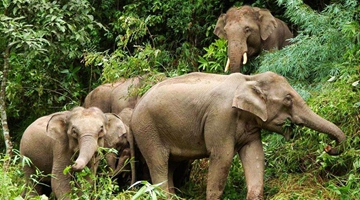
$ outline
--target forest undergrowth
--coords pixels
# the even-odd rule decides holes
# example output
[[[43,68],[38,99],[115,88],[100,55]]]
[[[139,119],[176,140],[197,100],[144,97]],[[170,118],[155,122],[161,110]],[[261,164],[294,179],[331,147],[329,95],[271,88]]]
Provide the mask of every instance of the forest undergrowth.
[[[84,0],[54,3],[44,0],[39,3],[26,0],[3,1],[0,7],[0,48],[3,54],[8,47],[12,47],[9,58],[11,69],[6,86],[9,122],[14,147],[12,158],[2,152],[0,156],[0,199],[22,199],[21,194],[25,189],[34,190],[34,185],[26,187],[22,166],[28,163],[18,153],[19,141],[24,130],[35,119],[46,114],[80,105],[88,92],[100,84],[112,82],[122,77],[126,78],[146,74],[150,82],[139,92],[144,93],[161,76],[173,77],[196,71],[225,74],[223,70],[227,57],[227,41],[216,38],[212,32],[219,14],[233,5],[240,6],[244,4],[269,8],[273,14],[287,22],[295,34],[292,44],[278,51],[264,52],[244,66],[242,73],[253,74],[270,71],[283,75],[304,99],[313,111],[340,127],[348,138],[341,146],[343,153],[338,156],[331,156],[324,152],[324,147],[332,141],[327,135],[302,127],[296,127],[293,132],[294,138],[287,142],[282,136],[264,130],[262,139],[265,155],[264,199],[289,200],[317,199],[322,200],[334,199],[355,200],[360,196],[360,12],[360,3],[355,0],[326,1],[326,5],[320,6],[322,1],[280,0],[270,3],[264,0],[252,1],[240,1],[196,0],[190,3],[178,0],[164,2],[160,0],[130,1],[113,0],[102,2]],[[87,169],[75,174],[71,199],[167,199],[169,195],[160,190],[158,186],[142,180],[133,185],[120,186],[106,171],[106,163],[103,162],[92,183],[87,182],[85,178],[91,172]],[[172,195],[170,199],[205,199],[208,159],[201,159],[193,162],[189,181]],[[245,199],[247,191],[241,161],[235,156],[229,174],[222,199]],[[48,199],[44,196],[30,197],[28,192],[24,199]],[[44,176],[39,172],[32,178]],[[73,12],[77,12],[78,18],[73,18]],[[0,81],[4,77],[1,70]],[[0,146],[5,153],[5,146]]]

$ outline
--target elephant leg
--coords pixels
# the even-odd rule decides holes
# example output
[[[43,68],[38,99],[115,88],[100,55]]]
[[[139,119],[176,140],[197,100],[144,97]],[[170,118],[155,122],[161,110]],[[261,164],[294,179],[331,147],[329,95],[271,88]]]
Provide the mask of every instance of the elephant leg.
[[[239,153],[245,174],[246,181],[248,193],[247,191],[247,200],[259,199],[263,199],[263,191],[264,185],[263,181],[264,177],[264,154],[261,141],[262,140],[258,139],[249,143],[240,149]]]
[[[143,154],[149,169],[151,178],[153,184],[162,183],[160,186],[161,186],[161,188],[168,192],[170,191],[169,188],[169,179],[168,174],[169,166],[168,168],[169,156],[169,150],[164,148],[161,148],[158,146],[160,148],[149,151],[146,152],[146,154]]]
[[[225,145],[224,146],[218,147],[217,148],[212,150],[209,160],[209,169],[207,183],[207,190],[206,194],[207,198],[205,199],[209,200],[220,199],[221,196],[225,187],[226,182],[227,178],[232,162],[234,154],[234,151],[233,146],[229,145]],[[230,149],[229,146],[230,146],[232,147]]]
[[[174,181],[173,178],[175,169],[178,167],[178,163],[176,162],[169,162],[168,167],[168,184],[169,192],[174,193],[175,193]]]
[[[63,169],[66,167],[58,168],[54,167],[52,171],[52,174],[55,176],[51,178],[51,184],[52,190],[54,193],[57,199],[70,199],[70,195],[67,195],[67,193],[71,192],[70,180],[71,180],[70,176],[68,174],[64,175],[63,173]]]
[[[181,162],[169,162],[168,178],[169,178],[168,184],[169,190],[171,193],[175,193],[175,188],[178,187],[179,184],[177,185],[174,184],[181,181],[176,179],[183,179],[183,177],[185,174],[186,173],[180,170],[179,167],[183,167],[183,163],[185,162],[188,163],[188,161],[183,161]],[[179,174],[180,173],[182,174]]]

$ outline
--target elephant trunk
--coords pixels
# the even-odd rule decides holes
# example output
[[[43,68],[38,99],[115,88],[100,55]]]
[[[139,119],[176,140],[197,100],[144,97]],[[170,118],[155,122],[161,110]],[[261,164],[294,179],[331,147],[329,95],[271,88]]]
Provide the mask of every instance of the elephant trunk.
[[[231,41],[229,40],[228,44],[228,48],[229,64],[230,72],[233,73],[240,72],[241,67],[247,62],[247,47],[241,44],[243,43],[239,41]]]
[[[109,167],[114,171],[116,169],[116,165],[117,155],[114,153],[109,153],[107,154],[106,155],[106,160]]]
[[[331,139],[332,139],[336,140],[337,144],[336,145],[346,140],[346,137],[344,133],[334,124],[321,117],[312,111],[308,108],[305,112],[306,113],[301,119],[306,127],[310,128],[319,132],[321,132],[329,135]],[[330,155],[338,155],[343,151],[337,148],[332,148],[328,145],[325,149],[326,152]]]
[[[88,164],[90,160],[94,155],[97,150],[98,146],[96,138],[93,137],[89,135],[83,135],[79,140],[79,155],[77,159],[73,165],[72,164],[72,169],[75,171],[80,171]]]

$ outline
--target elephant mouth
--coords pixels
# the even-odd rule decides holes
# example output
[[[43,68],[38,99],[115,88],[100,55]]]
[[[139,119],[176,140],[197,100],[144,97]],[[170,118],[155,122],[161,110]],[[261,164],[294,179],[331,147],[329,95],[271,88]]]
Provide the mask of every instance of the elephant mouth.
[[[296,125],[296,124],[291,121],[290,119],[286,119],[284,122],[280,123],[279,122],[279,126],[281,126],[282,132],[286,140],[288,140],[292,139],[294,135],[292,133]]]

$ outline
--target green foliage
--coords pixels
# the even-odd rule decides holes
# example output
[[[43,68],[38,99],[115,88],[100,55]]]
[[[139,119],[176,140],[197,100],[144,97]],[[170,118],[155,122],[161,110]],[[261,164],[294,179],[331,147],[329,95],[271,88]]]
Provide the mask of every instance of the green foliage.
[[[132,186],[131,185],[129,189],[138,185],[144,185],[132,196],[131,200],[142,199],[148,199],[152,200],[163,199],[168,199],[170,195],[170,199],[182,199],[176,196],[176,195],[169,194],[163,191],[160,187],[163,182],[162,183],[154,184],[150,184],[149,182],[145,181],[137,181]]]
[[[81,88],[84,88],[83,81],[80,77],[84,70],[74,59],[79,58],[82,54],[83,48],[91,46],[96,43],[96,38],[97,30],[102,28],[102,25],[96,22],[91,14],[93,10],[86,0],[61,2],[54,2],[46,0],[36,1],[19,0],[15,1],[3,1],[0,5],[0,24],[1,40],[6,41],[1,43],[0,50],[10,49],[10,72],[6,89],[7,97],[7,110],[10,127],[15,129],[19,127],[19,131],[15,130],[12,136],[15,140],[18,140],[23,130],[22,123],[26,124],[40,116],[57,111],[79,105],[81,97],[84,95]]]
[[[203,56],[199,57],[199,64],[200,62],[199,68],[203,70],[201,71],[208,72],[219,73],[223,73],[226,65],[227,57],[227,41],[223,39],[218,39],[208,47],[203,48],[206,52]]]
[[[313,10],[298,0],[292,0],[284,1],[278,0],[279,4],[285,5],[287,9],[286,14],[293,23],[297,24],[300,28],[296,37],[292,41],[292,45],[288,46],[282,50],[274,53],[263,55],[259,72],[269,71],[273,71],[295,80],[303,82],[311,83],[326,79],[331,75],[337,75],[339,71],[338,65],[342,63],[346,62],[346,56],[348,47],[354,46],[353,43],[355,35],[354,29],[358,28],[350,24],[356,24],[353,17],[358,8],[357,1],[352,0],[344,1],[340,4],[331,4],[325,10],[320,13]],[[345,31],[348,35],[343,35]]]
[[[25,127],[35,119],[42,115],[79,105],[88,91],[103,82],[110,82],[123,78],[146,74],[148,79],[145,87],[136,92],[142,94],[164,75],[171,77],[195,71],[222,73],[226,62],[226,41],[219,39],[212,33],[218,16],[232,5],[242,5],[244,1],[197,0],[188,2],[180,0],[168,1],[155,0],[135,1],[124,0],[92,1],[81,0],[63,1],[54,1],[4,0],[0,5],[0,48],[2,52],[8,47],[12,47],[10,56],[11,70],[7,89],[9,124],[10,128],[15,129],[14,140],[18,141]],[[308,103],[315,112],[339,126],[349,138],[343,145],[344,154],[333,157],[324,153],[323,148],[331,141],[328,136],[303,128],[295,127],[293,140],[286,142],[282,136],[266,133],[263,140],[266,160],[265,181],[265,199],[356,199],[360,186],[359,177],[359,109],[360,105],[359,92],[360,41],[359,4],[354,0],[331,1],[326,8],[315,11],[299,0],[278,0],[278,8],[271,1],[256,0],[253,5],[266,6],[280,18],[290,22],[293,27],[298,28],[293,44],[277,52],[265,52],[244,67],[244,72],[248,73],[259,67],[259,72],[270,70],[282,74],[290,80],[295,88]],[[165,194],[154,185],[141,181],[130,189],[122,191],[107,170],[104,162],[100,167],[100,173],[95,177],[91,175],[94,181],[90,183],[86,178],[90,175],[88,169],[74,175],[72,198],[127,199],[137,196],[141,199],[168,198]],[[24,189],[24,180],[19,159],[15,158],[9,169],[1,168],[0,177],[2,184],[0,191],[0,199],[20,199],[20,194]],[[208,159],[194,161],[191,181],[178,191],[179,196],[189,199],[205,199]],[[223,199],[244,199],[246,194],[245,180],[239,158],[235,157],[229,175]],[[304,1],[309,5],[322,4],[322,1]],[[7,158],[1,157],[1,166]],[[286,9],[286,16],[282,15],[282,9]],[[43,176],[39,172],[34,178]],[[292,129],[292,123],[285,128]],[[33,199],[43,198],[38,196]]]
[[[6,169],[2,166],[7,162],[8,157],[2,155],[0,158],[0,183],[1,181],[0,190],[0,199],[13,199],[19,196],[20,193],[25,189],[24,186],[24,181],[21,177],[23,174],[19,167],[20,166],[19,162],[20,158],[18,155],[14,156],[11,160],[12,163],[8,169]]]
[[[88,66],[103,66],[102,82],[111,82],[121,77],[128,77],[150,73],[162,72],[169,76],[176,76],[193,71],[197,71],[197,63],[198,55],[202,54],[198,46],[209,42],[213,36],[210,32],[218,15],[208,14],[221,9],[222,6],[215,6],[220,3],[216,0],[212,2],[200,0],[193,2],[188,2],[177,0],[165,2],[157,0],[152,1],[124,2],[123,11],[116,13],[117,20],[111,23],[112,29],[117,32],[116,42],[117,48],[113,51],[108,51],[100,52],[88,51],[85,55],[85,61]]]
[[[142,75],[150,73],[157,73],[156,67],[162,67],[161,64],[157,60],[167,56],[166,54],[161,51],[157,49],[152,48],[149,44],[145,46],[138,46],[133,56],[127,54],[129,53],[120,49],[119,49],[112,53],[113,54],[108,54],[108,52],[98,53],[91,53],[89,52],[85,54],[85,62],[86,66],[95,65],[101,65],[104,67],[102,76],[103,82],[113,82],[121,78],[127,78],[131,77],[135,75]]]

